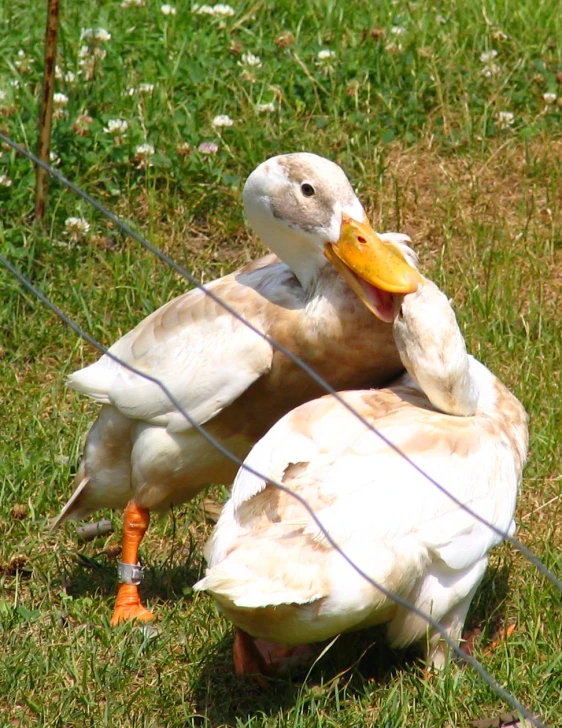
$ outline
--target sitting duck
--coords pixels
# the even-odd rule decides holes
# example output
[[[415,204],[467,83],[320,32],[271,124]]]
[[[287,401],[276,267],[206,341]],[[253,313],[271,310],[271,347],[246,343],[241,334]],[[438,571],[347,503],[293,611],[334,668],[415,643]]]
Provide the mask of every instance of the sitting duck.
[[[489,550],[502,540],[498,532],[513,534],[515,506],[528,446],[527,416],[518,399],[481,363],[469,355],[448,299],[433,283],[419,276],[415,292],[380,294],[379,316],[391,322],[396,345],[406,372],[388,387],[328,395],[303,404],[286,415],[253,447],[235,481],[231,494],[205,550],[209,568],[194,589],[209,591],[226,617],[236,625],[234,648],[235,668],[237,673],[276,672],[302,657],[304,646],[334,637],[340,633],[386,623],[389,645],[400,648],[420,642],[428,665],[442,669],[448,659],[448,645],[421,615],[399,605],[377,587],[398,595],[437,622],[450,639],[459,642],[468,609],[487,567]],[[306,500],[321,526],[292,494]],[[366,580],[341,553],[373,581]],[[474,518],[459,502],[483,519]]]

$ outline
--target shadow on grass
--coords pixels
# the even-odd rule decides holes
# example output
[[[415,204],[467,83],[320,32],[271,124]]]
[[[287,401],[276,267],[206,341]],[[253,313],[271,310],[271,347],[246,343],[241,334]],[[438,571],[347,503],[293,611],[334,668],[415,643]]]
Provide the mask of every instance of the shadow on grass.
[[[419,669],[419,653],[414,648],[407,651],[392,651],[386,643],[384,626],[341,636],[308,674],[306,670],[286,678],[268,679],[268,684],[264,687],[251,677],[239,677],[234,674],[232,660],[232,635],[222,639],[212,647],[201,665],[197,681],[193,687],[193,693],[198,712],[206,717],[206,725],[217,726],[230,726],[258,714],[272,717],[286,710],[298,709],[304,715],[310,711],[317,712],[319,703],[329,699],[336,691],[341,699],[343,692],[348,697],[363,696],[370,691],[370,682],[381,686],[389,683],[397,671]]]
[[[417,645],[403,651],[392,650],[387,644],[385,626],[340,636],[309,674],[305,671],[284,679],[269,679],[267,687],[263,687],[250,677],[238,677],[233,673],[232,652],[232,635],[222,639],[210,648],[200,667],[197,680],[192,689],[198,712],[206,717],[208,726],[230,726],[259,713],[271,717],[285,710],[298,709],[305,713],[319,710],[319,703],[338,692],[338,698],[366,697],[374,685],[380,688],[391,684],[395,676],[402,671],[418,671],[421,677],[424,668],[421,651]],[[467,623],[467,628],[476,625],[485,629],[481,644],[485,643],[505,618],[503,607],[508,590],[509,564],[505,563],[488,572],[473,604]]]
[[[323,704],[341,700],[367,699],[374,688],[391,687],[398,674],[415,671],[421,676],[424,667],[419,649],[415,646],[405,651],[392,650],[387,644],[385,626],[341,636],[308,674],[304,671],[282,679],[269,679],[265,688],[250,677],[239,677],[234,674],[232,658],[232,635],[211,642],[194,671],[194,681],[188,689],[203,726],[233,726],[244,722],[257,715],[283,720],[283,714],[291,710],[291,721],[296,720],[295,711],[304,718],[317,712]],[[507,593],[510,564],[503,560],[488,571],[473,603],[466,625],[467,629],[477,625],[484,629],[479,641],[482,648],[505,617],[504,606]],[[147,569],[141,596],[155,606],[154,602],[191,603],[191,587],[201,573],[189,559],[183,564],[177,564],[178,554],[174,555],[175,564],[166,569],[166,561]],[[112,599],[116,592],[116,560],[98,555],[91,564],[82,557],[80,563],[72,562],[66,577],[66,591],[74,597],[98,595]]]
[[[483,633],[483,639],[481,644],[485,644],[494,633],[504,625],[506,617],[505,612],[505,605],[509,590],[509,576],[512,567],[509,559],[488,568],[469,611],[465,625],[465,631],[470,631],[476,628],[481,629]]]
[[[96,595],[110,599],[116,595],[118,586],[117,573],[117,560],[108,558],[102,554],[92,558],[77,551],[65,565],[64,576],[65,592],[75,598]],[[199,565],[194,566],[188,559],[185,563],[176,563],[168,566],[166,561],[156,565],[146,566],[140,590],[142,600],[159,603],[185,601],[191,599],[191,586],[200,578],[201,570]],[[178,561],[177,555],[173,561]]]

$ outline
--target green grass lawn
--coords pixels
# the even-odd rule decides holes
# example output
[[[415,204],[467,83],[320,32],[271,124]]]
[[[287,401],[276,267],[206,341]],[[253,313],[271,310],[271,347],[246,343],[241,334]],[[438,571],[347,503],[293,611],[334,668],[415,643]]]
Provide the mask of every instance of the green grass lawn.
[[[453,299],[471,351],[511,387],[530,413],[530,456],[518,508],[519,537],[558,574],[562,571],[561,494],[562,231],[562,17],[558,0],[415,2],[236,2],[232,14],[212,15],[177,1],[174,14],[165,14],[160,3],[111,0],[92,4],[68,0],[62,4],[57,109],[52,142],[55,166],[204,281],[218,277],[259,254],[263,248],[245,230],[240,199],[244,179],[259,162],[278,152],[310,150],[334,159],[347,170],[377,229],[409,232],[423,268]],[[340,638],[306,680],[276,681],[266,691],[231,674],[231,630],[205,595],[193,596],[191,586],[203,571],[201,548],[210,531],[197,500],[152,527],[142,549],[149,570],[142,592],[159,617],[154,630],[108,626],[115,589],[118,534],[82,546],[72,525],[51,536],[44,529],[70,493],[84,435],[97,407],[65,389],[65,375],[97,356],[0,268],[0,725],[162,727],[207,726],[349,726],[461,728],[509,709],[469,668],[453,664],[444,675],[425,681],[416,654],[390,654],[377,632]],[[160,304],[187,288],[183,281],[70,192],[51,181],[46,226],[32,225],[34,171],[26,160],[0,146],[0,250],[81,325],[107,346]],[[503,546],[493,553],[490,569],[468,619],[484,631],[475,653],[502,686],[554,727],[562,714],[561,597],[514,548]],[[0,132],[35,149],[46,4],[15,0],[0,4]],[[498,624],[516,623],[514,635],[489,655],[485,647]],[[72,236],[66,220],[83,217],[90,229]],[[205,497],[223,500],[227,491],[214,489]],[[84,34],[88,28],[103,28],[110,36]],[[234,123],[217,127],[216,117],[226,115]]]

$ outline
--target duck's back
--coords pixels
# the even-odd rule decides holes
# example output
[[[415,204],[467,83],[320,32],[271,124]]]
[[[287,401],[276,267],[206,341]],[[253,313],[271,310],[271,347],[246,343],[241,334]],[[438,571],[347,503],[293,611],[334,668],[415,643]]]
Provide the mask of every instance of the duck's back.
[[[408,598],[427,610],[435,603],[436,619],[467,598],[482,576],[488,550],[502,538],[448,497],[444,490],[504,533],[513,530],[513,513],[526,450],[526,416],[519,402],[482,366],[490,387],[488,410],[467,418],[445,415],[434,410],[417,385],[406,375],[392,389],[343,393],[344,399],[378,431],[372,432],[332,396],[306,403],[282,419],[253,449],[245,463],[303,497],[335,543],[375,582]],[[234,622],[253,633],[271,640],[297,644],[380,621],[392,621],[391,633],[394,644],[404,644],[419,638],[426,625],[399,610],[368,583],[339,555],[309,512],[289,494],[248,472],[241,471],[207,550],[209,571],[201,586],[211,591]],[[285,619],[274,619],[270,608],[285,610]]]

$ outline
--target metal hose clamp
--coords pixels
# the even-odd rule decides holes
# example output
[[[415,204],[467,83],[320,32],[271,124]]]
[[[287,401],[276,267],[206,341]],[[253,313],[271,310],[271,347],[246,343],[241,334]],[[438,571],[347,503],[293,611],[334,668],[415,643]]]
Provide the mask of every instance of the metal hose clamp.
[[[119,583],[134,585],[138,586],[141,582],[143,577],[143,567],[139,564],[134,565],[122,562],[119,562],[118,567],[118,577]]]

